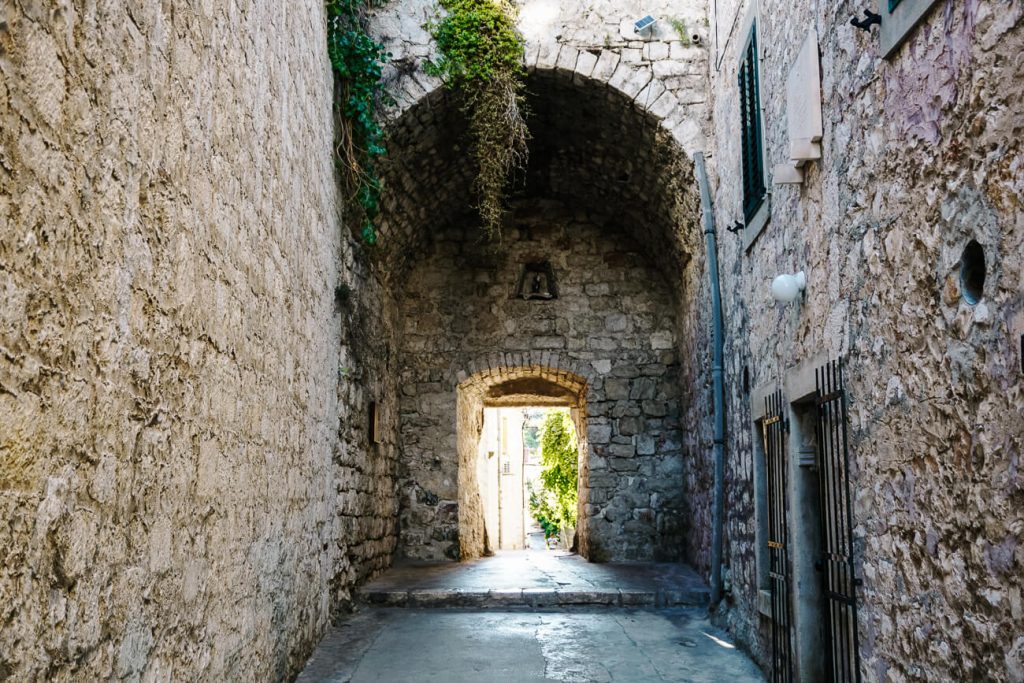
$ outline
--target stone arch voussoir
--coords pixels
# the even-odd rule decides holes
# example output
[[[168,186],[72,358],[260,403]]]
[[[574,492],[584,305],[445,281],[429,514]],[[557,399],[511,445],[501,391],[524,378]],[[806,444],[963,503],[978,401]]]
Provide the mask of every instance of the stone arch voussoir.
[[[466,369],[456,371],[455,376],[459,390],[474,394],[482,394],[490,387],[527,377],[542,379],[569,390],[578,395],[581,400],[586,401],[586,392],[594,377],[594,370],[585,363],[573,358],[563,357],[556,353],[544,352],[526,352],[511,354],[492,354],[487,357],[470,362]]]
[[[678,75],[678,62],[666,60],[648,65],[626,62],[615,49],[580,50],[573,46],[556,44],[555,50],[529,44],[523,60],[529,72],[550,72],[581,85],[592,85],[605,88],[632,102],[634,107],[648,117],[673,140],[687,156],[706,148],[706,142],[699,116],[695,114],[692,103],[683,103],[667,82]],[[421,61],[415,69],[393,73],[385,89],[393,103],[385,111],[385,127],[392,125],[417,106],[439,96],[444,87],[441,79],[424,73]]]

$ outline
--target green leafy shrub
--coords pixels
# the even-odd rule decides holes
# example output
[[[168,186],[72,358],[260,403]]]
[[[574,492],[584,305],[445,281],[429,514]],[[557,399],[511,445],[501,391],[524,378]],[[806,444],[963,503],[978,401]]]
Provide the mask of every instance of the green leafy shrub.
[[[531,513],[543,530],[546,539],[556,536],[559,531],[556,508],[555,497],[552,493],[542,489],[538,491],[531,480],[528,484],[529,497],[528,502]]]
[[[567,410],[550,410],[546,416],[541,431],[541,486],[539,491],[530,490],[530,506],[531,512],[544,529],[546,536],[550,537],[565,529],[575,527],[577,519],[578,485],[578,446],[574,426]]]
[[[342,90],[338,106],[342,117],[337,152],[338,163],[342,165],[348,185],[348,204],[359,212],[360,234],[367,243],[374,244],[378,238],[375,223],[380,211],[381,183],[376,161],[386,154],[384,131],[376,116],[378,104],[383,96],[381,79],[383,68],[389,57],[382,44],[374,40],[366,31],[365,11],[368,6],[379,4],[379,0],[326,0],[328,27],[328,53],[333,69],[340,78]]]
[[[440,54],[437,60],[426,65],[427,72],[441,78],[446,86],[458,92],[462,98],[462,108],[468,117],[473,159],[477,165],[475,185],[477,205],[485,231],[489,238],[499,237],[504,214],[506,185],[515,169],[526,167],[528,133],[524,118],[524,69],[522,63],[524,44],[515,27],[515,6],[507,0],[440,0],[446,15],[429,27]]]

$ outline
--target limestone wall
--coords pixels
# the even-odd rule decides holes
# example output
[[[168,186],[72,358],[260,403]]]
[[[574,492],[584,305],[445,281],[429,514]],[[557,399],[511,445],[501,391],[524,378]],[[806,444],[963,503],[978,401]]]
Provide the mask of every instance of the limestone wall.
[[[680,435],[677,416],[679,392],[673,296],[664,279],[628,234],[614,225],[599,228],[576,212],[550,201],[524,200],[498,252],[476,242],[474,223],[435,234],[427,257],[411,270],[402,290],[401,385],[401,552],[408,557],[438,559],[459,557],[459,521],[469,514],[458,505],[480,506],[470,492],[461,491],[456,426],[457,386],[461,379],[497,362],[510,368],[540,364],[552,367],[580,366],[589,375],[585,406],[590,447],[588,480],[583,503],[593,559],[678,559],[682,536]],[[549,258],[557,281],[558,299],[550,301],[525,301],[515,295],[524,264]],[[471,431],[477,417],[464,405],[462,429]],[[475,439],[466,450],[476,459]]]
[[[338,555],[332,587],[333,604],[346,605],[353,586],[390,567],[397,540],[398,367],[395,349],[395,323],[396,307],[393,295],[381,282],[380,276],[360,239],[351,235],[345,226],[349,239],[337,302],[340,318],[342,346],[338,367],[338,398],[341,408],[334,454],[334,476],[336,496],[333,519]],[[375,404],[379,412],[377,423],[378,435],[371,434],[371,404]]]
[[[525,65],[529,70],[554,71],[569,75],[578,83],[595,82],[619,92],[633,101],[638,110],[651,114],[687,153],[704,147],[710,131],[707,110],[706,66],[708,45],[707,0],[656,0],[652,2],[601,0],[574,3],[539,0],[515,0],[518,7],[517,26],[525,41]],[[442,86],[439,79],[424,74],[424,62],[437,56],[428,26],[442,15],[435,0],[395,0],[372,12],[370,31],[382,41],[393,58],[383,73],[387,90],[393,99],[388,118],[396,119]],[[655,25],[638,34],[633,22],[649,14],[657,18]]]
[[[1024,680],[1022,581],[1024,574],[1024,485],[1019,475],[1024,429],[1020,352],[1024,320],[1024,155],[1021,151],[1024,12],[1019,2],[941,1],[907,43],[888,60],[879,58],[877,38],[848,24],[857,7],[847,3],[803,3],[763,0],[758,13],[768,173],[787,158],[785,78],[807,30],[815,27],[820,38],[824,124],[823,159],[809,166],[803,186],[771,186],[771,218],[748,252],[739,238],[722,232],[730,388],[728,564],[732,586],[727,621],[765,662],[768,620],[758,614],[749,401],[740,378],[748,366],[753,386],[782,387],[788,370],[818,355],[847,358],[855,497],[854,510],[861,652],[866,680]],[[720,53],[711,56],[717,165],[716,215],[720,228],[742,217],[736,68],[750,2],[719,1],[710,31],[719,35]],[[973,306],[961,299],[958,261],[971,238],[983,244],[988,268],[983,301]],[[807,270],[808,288],[803,304],[787,308],[770,301],[768,285],[776,273]]]
[[[0,678],[15,680],[283,680],[304,660],[329,618],[329,584],[346,563],[336,536],[357,533],[331,524],[335,487],[345,488],[331,465],[340,414],[337,396],[341,315],[335,309],[340,229],[332,160],[331,81],[324,48],[324,20],[319,3],[40,3],[15,0],[0,8],[0,519]]]

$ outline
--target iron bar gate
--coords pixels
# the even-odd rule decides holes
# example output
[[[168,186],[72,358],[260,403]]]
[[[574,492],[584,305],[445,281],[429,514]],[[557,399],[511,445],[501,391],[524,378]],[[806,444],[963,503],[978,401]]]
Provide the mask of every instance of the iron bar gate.
[[[763,422],[767,480],[769,576],[770,580],[772,655],[772,683],[789,683],[792,679],[790,593],[788,555],[787,490],[787,442],[788,422],[785,417],[785,405],[781,391],[766,397],[766,416]]]
[[[819,491],[822,545],[821,571],[823,584],[826,649],[826,669],[834,683],[861,683],[856,608],[856,586],[860,584],[854,575],[852,506],[847,431],[847,412],[842,361],[837,359],[816,370]]]

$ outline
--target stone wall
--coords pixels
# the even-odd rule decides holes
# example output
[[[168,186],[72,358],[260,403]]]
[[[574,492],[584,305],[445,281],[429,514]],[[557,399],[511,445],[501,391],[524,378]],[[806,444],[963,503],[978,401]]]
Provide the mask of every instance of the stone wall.
[[[341,470],[330,467],[342,411],[336,394],[341,318],[335,308],[340,230],[332,157],[331,82],[324,46],[324,17],[318,3],[39,3],[16,0],[0,8],[0,518],[0,678],[62,680],[281,680],[300,665],[330,618],[329,583],[347,563],[338,536],[388,538],[383,531],[333,528],[334,487],[347,488]]]
[[[627,95],[641,111],[652,113],[687,151],[704,148],[708,132],[706,70],[708,36],[706,0],[654,0],[650,2],[611,0],[590,0],[578,3],[554,3],[547,0],[515,0],[519,12],[517,25],[526,43],[525,65],[530,69],[566,72],[578,82],[597,81]],[[435,0],[395,0],[374,11],[370,29],[382,40],[393,59],[385,71],[388,90],[394,99],[391,115],[394,119],[440,87],[440,81],[423,73],[423,62],[437,55],[427,28],[441,15]],[[660,19],[653,27],[637,34],[633,23],[648,13]]]
[[[397,540],[397,491],[398,415],[397,411],[398,369],[395,347],[395,322],[396,308],[393,295],[382,282],[379,270],[358,237],[352,236],[347,249],[336,304],[341,316],[340,325],[342,345],[338,369],[338,398],[341,409],[334,455],[334,473],[336,496],[333,520],[338,555],[332,586],[332,604],[347,606],[353,586],[390,567]],[[377,435],[371,434],[371,404],[378,406]]]
[[[681,471],[674,299],[664,279],[624,231],[614,225],[596,226],[582,214],[550,201],[524,200],[498,251],[478,243],[475,224],[435,233],[428,255],[411,270],[402,291],[401,382],[401,552],[408,557],[438,559],[459,557],[459,503],[473,504],[471,491],[460,490],[460,474],[456,428],[457,384],[483,362],[485,368],[495,354],[510,367],[533,364],[515,361],[516,357],[546,356],[548,367],[575,361],[590,374],[585,407],[591,449],[585,495],[591,553],[594,559],[678,559],[681,542]],[[558,299],[548,301],[525,301],[515,295],[524,264],[549,258],[557,281]],[[465,407],[467,427],[475,416]],[[476,443],[470,451],[475,466]]]
[[[823,159],[809,165],[803,185],[772,187],[770,222],[746,252],[741,238],[722,233],[723,287],[730,344],[727,350],[730,417],[727,558],[732,587],[725,621],[767,665],[768,620],[758,614],[750,395],[743,390],[743,368],[748,367],[752,386],[784,388],[787,371],[819,355],[846,358],[854,480],[855,564],[864,586],[858,590],[862,669],[867,680],[1024,680],[1022,581],[1024,570],[1024,485],[1019,475],[1024,425],[1020,354],[1024,319],[1024,156],[1021,151],[1024,12],[1019,2],[940,1],[903,47],[887,60],[880,59],[876,36],[851,27],[848,19],[862,8],[850,3],[805,3],[765,0],[758,4],[767,172],[788,158],[785,79],[807,30],[815,27],[820,39],[824,124]],[[710,26],[721,50],[711,56],[717,165],[716,215],[720,228],[742,217],[736,68],[750,2],[719,1]],[[988,270],[983,299],[970,306],[960,295],[959,259],[971,238],[984,247]],[[785,308],[770,301],[768,286],[775,274],[805,269],[808,290],[802,303]]]

